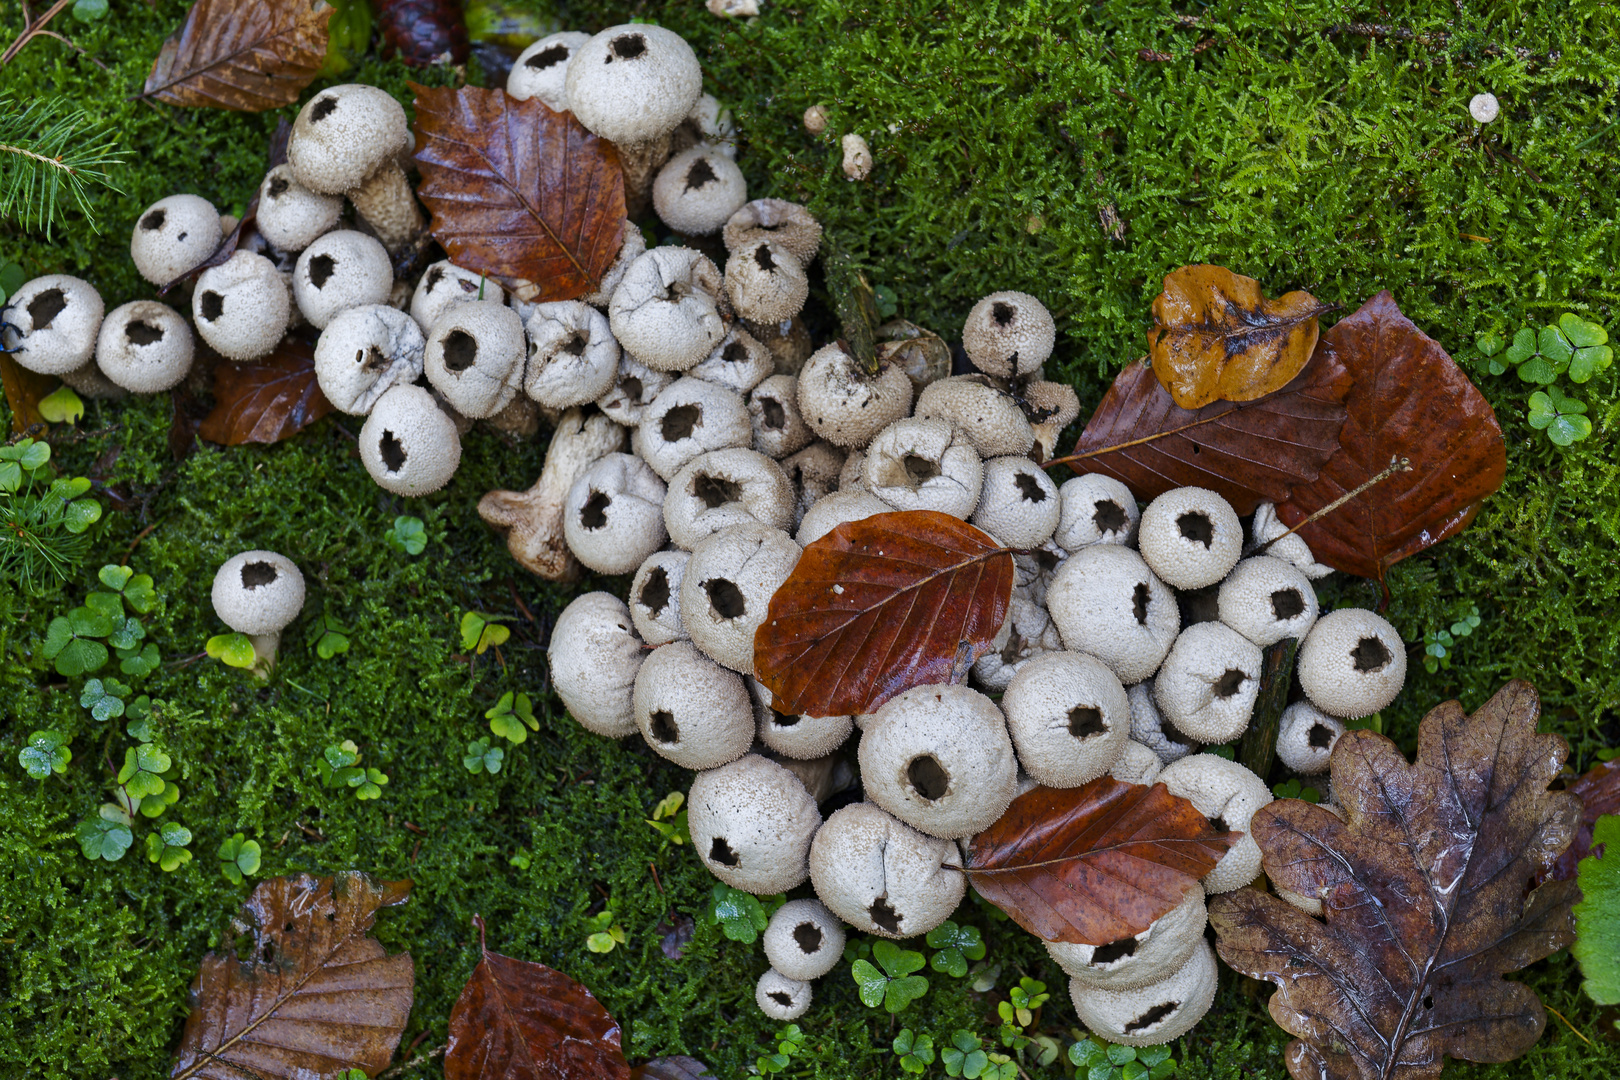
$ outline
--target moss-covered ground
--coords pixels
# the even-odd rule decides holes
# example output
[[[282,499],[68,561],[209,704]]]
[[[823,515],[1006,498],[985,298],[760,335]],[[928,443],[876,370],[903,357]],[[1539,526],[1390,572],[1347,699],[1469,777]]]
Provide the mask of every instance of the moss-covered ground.
[[[167,447],[167,398],[92,406],[79,426],[51,433],[58,461],[120,492],[84,565],[39,598],[0,582],[0,1076],[148,1080],[166,1073],[199,955],[218,945],[247,890],[220,877],[213,850],[238,830],[263,845],[262,875],[355,869],[416,882],[410,904],[380,916],[377,936],[416,958],[417,998],[405,1039],[419,1056],[445,1042],[448,1011],[478,955],[472,915],[486,919],[493,949],[553,965],[586,983],[622,1023],[631,1056],[689,1052],[741,1077],[775,1030],[751,1003],[763,956],[702,922],[712,879],[644,822],[655,802],[691,779],[634,741],[617,745],[581,732],[547,691],[543,648],[549,622],[575,592],[623,580],[550,588],[519,569],[473,511],[485,489],[528,485],[546,446],[476,431],[450,489],[413,502],[382,494],[357,461],[354,422],[336,416],[275,447],[200,448],[177,464]],[[564,13],[568,25],[591,30],[632,16],[664,22],[694,41],[712,90],[736,112],[750,191],[807,201],[910,318],[952,337],[975,298],[997,287],[1030,290],[1052,306],[1061,330],[1054,366],[1089,405],[1140,347],[1149,304],[1167,270],[1212,261],[1259,278],[1272,296],[1297,286],[1350,309],[1381,287],[1471,370],[1496,409],[1509,445],[1508,481],[1465,534],[1395,568],[1388,614],[1411,643],[1477,604],[1483,622],[1436,674],[1417,664],[1384,725],[1410,750],[1421,714],[1448,697],[1474,708],[1510,676],[1533,680],[1578,769],[1620,738],[1620,485],[1615,368],[1574,393],[1590,404],[1594,436],[1563,451],[1526,425],[1526,384],[1477,371],[1473,338],[1574,311],[1615,326],[1620,200],[1620,14],[1599,0],[1365,6],[1306,0],[1235,3],[772,0],[749,25],[714,19],[694,0],[672,6],[586,1]],[[171,109],[129,100],[184,4],[115,0],[105,21],[55,24],[84,51],[41,37],[0,73],[0,95],[65,94],[110,123],[131,159],[115,176],[125,195],[98,194],[99,235],[74,215],[51,241],[0,221],[0,257],[88,277],[113,304],[152,294],[127,263],[127,232],[142,206],[181,190],[239,209],[260,178],[266,137],[278,118]],[[57,677],[40,653],[47,621],[81,602],[103,562],[153,575],[165,604],[147,623],[165,663],[138,689],[168,703],[156,733],[178,766],[181,798],[166,816],[191,828],[195,861],[170,874],[145,860],[142,836],[119,863],[86,861],[72,832],[104,799],[130,740],[120,721],[97,723],[79,703],[83,680]],[[269,682],[256,682],[201,654],[217,624],[206,591],[216,565],[247,547],[282,550],[305,570],[311,598]],[[1607,1078],[1620,1074],[1620,1046],[1561,953],[1524,976],[1561,1015],[1522,1061],[1451,1069],[1460,1078]],[[1215,1011],[1175,1050],[1187,1078],[1281,1077],[1283,1039],[1264,1013],[1268,989],[1225,972]],[[821,982],[791,1076],[896,1076],[890,1017],[862,1007],[846,972]],[[1004,987],[1026,973],[1053,986],[1039,1026],[1063,1040],[1074,1023],[1063,982],[1030,938],[968,903],[961,917],[983,928]],[[542,725],[493,776],[468,774],[460,756],[504,690],[532,693]],[[932,972],[933,991],[899,1019],[940,1039],[958,1026],[993,1035],[994,999]],[[323,748],[348,737],[390,780],[374,802],[321,786],[314,770]],[[72,736],[66,776],[36,783],[17,766],[22,739],[45,726]],[[467,609],[512,617],[510,642],[475,660],[461,654],[456,622]],[[834,136],[851,129],[868,136],[878,164],[864,184],[842,178]],[[387,548],[382,536],[401,512],[426,519],[431,542],[414,558]],[[587,951],[588,917],[609,903],[629,940],[607,956]],[[349,652],[321,661],[305,636],[322,612],[351,630]],[[657,925],[673,911],[700,917],[681,959],[666,959]],[[405,69],[371,59],[352,77],[404,92]],[[1343,579],[1325,588],[1326,602],[1376,603],[1375,587]],[[1465,104],[1486,89],[1502,100],[1502,118],[1481,130]],[[819,101],[833,118],[828,137],[807,137],[798,117]],[[21,29],[17,4],[0,9],[0,39]],[[431,1059],[398,1075],[439,1076]]]

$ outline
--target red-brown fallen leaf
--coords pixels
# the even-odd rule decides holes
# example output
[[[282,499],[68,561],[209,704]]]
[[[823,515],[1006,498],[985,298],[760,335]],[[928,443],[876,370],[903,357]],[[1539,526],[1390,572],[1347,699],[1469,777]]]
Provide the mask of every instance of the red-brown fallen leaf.
[[[205,957],[190,992],[192,1007],[171,1074],[172,1080],[271,1080],[332,1075],[356,1067],[375,1077],[392,1058],[410,1011],[414,990],[414,967],[408,952],[389,956],[370,934],[377,909],[405,902],[411,882],[375,883],[361,873],[318,879],[306,874],[267,880],[256,887],[244,905],[241,921],[254,938],[247,960],[239,960],[233,943]]]
[[[182,28],[164,42],[146,80],[142,94],[171,105],[259,112],[296,102],[301,91],[316,79],[325,61],[328,44],[328,22],[334,9],[324,0],[198,0],[188,12]]]
[[[574,299],[595,290],[622,245],[625,210],[623,178],[616,148],[589,132],[569,113],[555,113],[537,99],[518,101],[499,89],[426,87],[410,84],[416,99],[416,153],[423,180],[416,194],[431,211],[430,230],[458,266],[504,279],[525,279],[539,286],[534,302]]]
[[[989,650],[1009,608],[1014,576],[1013,554],[976,527],[937,511],[886,513],[842,525],[806,547],[794,571],[772,597],[766,618],[755,634],[756,677],[773,692],[777,712],[830,717],[869,712],[913,685],[963,681],[976,658]]]
[[[715,1075],[706,1064],[694,1058],[682,1055],[676,1055],[665,1057],[655,1058],[635,1068],[631,1074],[631,1080],[714,1080]]]
[[[397,56],[407,66],[423,68],[445,59],[454,64],[465,63],[469,52],[469,40],[462,5],[454,0],[373,0],[373,6],[383,44],[381,52],[385,59]]]
[[[215,366],[214,393],[216,405],[198,427],[198,434],[206,440],[224,445],[277,442],[294,434],[328,414],[332,408],[317,384],[313,361],[313,343],[302,336],[291,334],[267,357],[243,363],[221,362]]]
[[[1340,447],[1313,479],[1296,484],[1277,508],[1279,518],[1291,528],[1384,470],[1393,458],[1408,458],[1412,471],[1397,473],[1300,530],[1317,561],[1343,571],[1381,581],[1390,566],[1464,529],[1486,498],[1500,488],[1506,473],[1506,452],[1502,433],[1490,405],[1436,341],[1424,334],[1402,314],[1386,289],[1322,335],[1318,356],[1347,369],[1354,383],[1346,401],[1348,417],[1339,435]]]
[[[24,368],[4,353],[0,353],[0,381],[10,414],[13,434],[22,435],[32,427],[47,423],[39,409],[39,402],[59,383],[54,377],[37,373]]]
[[[444,1080],[630,1080],[630,1069],[622,1053],[620,1027],[585,987],[543,964],[519,960],[488,951],[483,942],[484,924],[477,917],[482,957],[453,1008],[449,1022],[449,1040],[444,1059]]]
[[[1074,789],[1035,788],[1018,797],[995,825],[967,841],[965,868],[976,891],[1012,917],[1022,928],[1046,940],[1103,945],[1138,934],[1181,902],[1187,891],[1211,870],[1242,832],[1217,832],[1191,802],[1169,793],[1164,784],[1148,786],[1123,783],[1106,775]]]
[[[1346,414],[1344,400],[1350,389],[1350,373],[1333,357],[1323,357],[1320,348],[1297,377],[1279,392],[1250,402],[1220,401],[1192,412],[1178,407],[1145,360],[1134,363],[1120,373],[1089,420],[1072,455],[1046,464],[1066,463],[1078,470],[1102,472],[1123,482],[1141,499],[1150,499],[1175,487],[1199,486],[1220,492],[1240,514],[1249,514],[1260,500],[1277,502],[1286,497],[1290,487],[1313,480],[1337,449]]]
[[[1335,743],[1332,788],[1348,819],[1301,800],[1278,799],[1257,812],[1250,823],[1268,876],[1276,887],[1323,901],[1323,920],[1251,887],[1212,898],[1208,909],[1222,959],[1240,972],[1278,984],[1268,1006],[1275,1022],[1295,1036],[1284,1057],[1295,1080],[1426,1080],[1439,1076],[1444,1056],[1484,1062],[1511,1061],[1535,1043],[1545,1024],[1545,1010],[1532,990],[1502,977],[1568,945],[1575,938],[1571,903],[1580,893],[1573,882],[1550,882],[1526,894],[1526,884],[1568,844],[1581,810],[1575,794],[1547,790],[1568,752],[1562,737],[1535,732],[1540,709],[1533,686],[1515,680],[1469,717],[1454,700],[1432,710],[1420,724],[1417,762],[1409,763],[1392,741],[1368,730],[1352,731]]]
[[[1581,798],[1583,809],[1574,839],[1548,872],[1537,880],[1573,880],[1576,876],[1578,862],[1591,852],[1594,827],[1599,816],[1620,814],[1620,759],[1599,763],[1566,788]]]

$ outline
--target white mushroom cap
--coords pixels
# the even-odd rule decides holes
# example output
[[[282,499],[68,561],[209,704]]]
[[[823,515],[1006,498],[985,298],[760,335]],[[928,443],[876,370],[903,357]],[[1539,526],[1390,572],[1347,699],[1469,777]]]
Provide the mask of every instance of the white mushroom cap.
[[[1218,608],[1221,621],[1239,632],[1263,648],[1289,637],[1304,639],[1314,625],[1318,614],[1317,598],[1308,578],[1291,563],[1267,555],[1241,560],[1219,587]]]
[[[859,748],[860,769],[867,798],[912,827],[930,835],[948,839],[967,837],[990,826],[1004,813],[1016,794],[1017,762],[1001,711],[987,697],[967,687],[947,684],[913,687],[885,703],[864,731]]]
[[[589,34],[578,31],[563,31],[542,37],[531,44],[516,57],[508,74],[505,90],[513,98],[519,100],[538,99],[554,112],[568,112],[569,108],[565,82],[567,70],[574,55],[590,38]]]
[[[1000,705],[1022,769],[1047,787],[1065,788],[1078,786],[1109,772],[1124,751],[1130,728],[1130,707],[1123,685],[1106,665],[1088,654],[1067,651],[1045,653],[1029,661],[1010,680]]]
[[[611,332],[605,315],[579,300],[536,304],[524,324],[529,340],[524,389],[529,398],[548,408],[565,408],[595,401],[612,390],[618,376],[620,349]]]
[[[416,322],[408,315],[388,305],[377,304],[348,309],[335,315],[322,332],[314,352],[315,373],[322,391],[335,408],[352,415],[366,415],[385,392],[393,386],[413,383],[423,372],[424,337]]]
[[[918,396],[915,414],[918,418],[942,419],[959,427],[983,458],[1027,454],[1034,445],[1034,431],[1018,403],[1008,394],[991,385],[987,377],[980,375],[948,377],[931,384]]]
[[[191,328],[180,314],[165,304],[150,300],[138,300],[123,305],[111,312],[101,324],[96,347],[96,363],[103,374],[117,386],[136,393],[155,393],[170,389],[184,380],[193,365],[194,344]]]
[[[689,832],[694,850],[711,873],[730,886],[763,896],[795,888],[808,877],[807,862],[813,839],[823,822],[813,797],[792,772],[758,755],[749,754],[723,767],[702,772],[695,778],[687,799]]]
[[[621,574],[635,571],[646,558],[663,546],[667,538],[662,510],[666,488],[644,461],[632,454],[610,453],[592,463],[575,478],[564,505],[564,535],[569,548],[584,566],[603,574]]]
[[[502,303],[506,302],[506,291],[495,281],[475,272],[459,267],[447,260],[441,260],[430,265],[419,280],[412,295],[409,311],[425,335],[443,313],[456,304],[482,299]]]
[[[761,240],[769,240],[781,246],[804,266],[808,266],[817,253],[822,235],[822,227],[805,207],[785,200],[766,198],[751,201],[740,207],[724,225],[723,241],[728,251],[733,253],[750,247]]]
[[[1218,829],[1245,833],[1202,880],[1205,891],[1212,894],[1232,891],[1251,882],[1261,871],[1261,852],[1250,831],[1250,820],[1254,812],[1274,800],[1274,795],[1262,779],[1242,765],[1213,754],[1199,753],[1167,765],[1157,778],[1174,795],[1186,799]]]
[[[756,707],[758,739],[779,757],[796,761],[817,761],[834,753],[846,741],[854,726],[852,716],[815,717],[780,713],[772,709],[773,693],[756,679],[750,676],[746,681]]]
[[[796,1019],[807,1011],[812,1001],[813,992],[809,981],[793,979],[771,967],[762,975],[756,984],[755,997],[756,1003],[767,1016],[777,1020],[788,1021]]]
[[[1139,545],[1143,558],[1160,578],[1176,589],[1196,589],[1217,583],[1235,567],[1242,550],[1242,529],[1235,511],[1220,494],[1204,488],[1184,487],[1165,492],[1153,500],[1141,514]]]
[[[650,554],[637,571],[630,590],[629,610],[636,630],[644,641],[655,647],[688,638],[680,614],[680,588],[690,553],[678,550],[664,550]]]
[[[1215,953],[1209,943],[1201,938],[1183,965],[1167,979],[1136,989],[1119,991],[1089,987],[1071,980],[1071,997],[1080,1020],[1087,1028],[1106,1041],[1129,1046],[1151,1046],[1169,1042],[1190,1031],[1209,1010],[1219,982]]]
[[[1124,783],[1148,785],[1153,783],[1165,765],[1156,753],[1140,742],[1127,740],[1121,756],[1110,769],[1108,775]]]
[[[1175,595],[1130,548],[1110,544],[1089,546],[1073,554],[1059,568],[1047,590],[1046,604],[1067,648],[1092,654],[1105,662],[1126,685],[1152,676],[1172,646],[1181,623]]]
[[[774,372],[774,360],[769,350],[738,324],[732,327],[718,346],[703,360],[685,372],[689,376],[716,383],[745,396]]]
[[[1036,444],[1042,460],[1052,457],[1058,440],[1065,428],[1079,416],[1079,399],[1073,387],[1067,384],[1049,381],[1034,381],[1026,384],[1020,392],[1036,438]]]
[[[178,194],[161,199],[145,210],[137,220],[131,239],[130,252],[133,263],[143,278],[155,285],[166,285],[178,279],[214,254],[222,241],[219,212],[208,200],[193,194]]]
[[[1155,700],[1162,714],[1182,732],[1206,744],[1221,744],[1235,739],[1247,728],[1259,691],[1263,655],[1259,647],[1221,622],[1204,622],[1189,627],[1180,634],[1155,678]]]
[[[912,387],[909,379],[898,365],[883,364],[876,379],[868,378],[860,369],[853,356],[835,343],[824,347],[809,357],[798,374],[799,404],[801,415],[819,437],[845,449],[863,449],[881,429],[911,413]]]
[[[522,384],[527,347],[522,320],[515,311],[494,300],[472,301],[452,306],[435,322],[426,337],[423,368],[431,385],[462,415],[477,418],[493,416],[512,402]]]
[[[784,374],[769,377],[750,393],[747,407],[752,427],[754,448],[772,458],[781,459],[793,454],[815,441],[815,434],[804,421],[798,407],[797,378]]]
[[[1024,456],[991,458],[984,463],[984,480],[980,496],[970,521],[1005,546],[1013,548],[1036,548],[1051,538],[1059,524],[1062,508],[1058,488],[1040,467]]]
[[[732,253],[726,264],[725,281],[728,295],[737,314],[744,319],[756,322],[775,323],[790,319],[801,311],[808,297],[809,289],[808,277],[802,265],[782,246],[770,240],[761,240],[751,246]]]
[[[863,468],[865,487],[896,510],[935,510],[964,520],[975,510],[983,484],[983,464],[977,451],[961,430],[942,420],[910,418],[893,421],[873,438],[867,450]]]
[[[864,476],[864,464],[866,455],[863,450],[849,450],[838,478],[838,490],[846,492],[867,491]]]
[[[603,273],[597,290],[582,297],[585,302],[602,309],[608,308],[612,296],[622,281],[630,266],[647,250],[645,237],[636,223],[628,218],[623,221],[621,246],[610,267]]]
[[[876,514],[893,512],[893,507],[863,490],[833,492],[818,500],[806,510],[800,522],[796,538],[802,546],[807,546],[831,532],[837,525],[870,517]]]
[[[1406,651],[1398,633],[1390,623],[1369,610],[1348,607],[1322,615],[1301,646],[1298,657],[1298,673],[1301,686],[1314,705],[1331,716],[1354,719],[1377,712],[1393,701],[1403,687],[1406,670]]]
[[[77,370],[92,360],[105,309],[102,299],[94,287],[82,279],[68,275],[54,274],[31,279],[9,297],[2,322],[12,324],[0,333],[0,341],[11,354],[10,358],[31,372],[58,375]]]
[[[209,346],[230,360],[245,361],[268,355],[280,343],[288,327],[292,306],[287,286],[273,262],[263,256],[239,248],[225,263],[200,273],[192,298],[192,314],[196,331]]]
[[[754,670],[754,642],[756,630],[765,620],[770,599],[796,566],[801,550],[784,531],[759,523],[736,524],[706,537],[695,546],[681,588],[681,615],[694,644],[715,661],[736,671],[751,674]]]
[[[630,614],[623,601],[607,592],[590,592],[575,598],[559,615],[553,627],[548,650],[552,684],[570,714],[588,731],[610,738],[622,738],[638,730],[632,698],[637,674],[648,654],[632,627]]]
[[[1131,739],[1151,749],[1164,765],[1170,764],[1198,751],[1200,746],[1161,715],[1154,697],[1154,680],[1149,679],[1128,688],[1127,693],[1131,709]]]
[[[1492,122],[1499,116],[1500,110],[1499,102],[1493,94],[1486,92],[1474,95],[1470,100],[1468,107],[1471,117],[1477,122],[1483,124]]]
[[[336,230],[317,237],[299,256],[292,278],[293,295],[299,310],[312,326],[322,328],[342,310],[367,305],[388,303],[394,282],[391,260],[385,247],[375,238],[353,230]]]
[[[1030,294],[1014,291],[994,292],[978,301],[968,315],[962,333],[963,348],[975,367],[986,374],[1004,378],[1031,373],[1041,366],[1051,354],[1055,341],[1055,324],[1049,311],[1040,300]]]
[[[948,919],[966,893],[966,878],[957,844],[920,833],[871,803],[855,803],[833,813],[817,833],[810,850],[810,876],[817,896],[838,918],[865,932],[897,940],[925,933]]]
[[[462,453],[455,421],[443,412],[428,390],[409,384],[391,386],[373,405],[359,436],[360,454],[367,471],[381,487],[396,494],[411,496],[425,495],[443,487],[455,473]]]
[[[642,664],[635,683],[633,702],[636,723],[651,749],[684,769],[713,769],[742,757],[752,746],[755,728],[753,707],[741,677],[704,656],[688,641],[678,641],[655,648]]]
[[[659,218],[673,231],[690,236],[709,235],[720,231],[727,221],[747,200],[746,182],[741,171],[732,159],[716,147],[700,143],[671,157],[658,173],[652,188],[653,206]]]
[[[691,550],[707,537],[733,525],[755,522],[785,531],[791,526],[795,503],[791,485],[781,467],[760,453],[742,447],[711,451],[691,460],[671,481],[663,508],[664,523],[675,545]]]
[[[1139,934],[1099,946],[1058,942],[1045,942],[1046,951],[1077,984],[1088,989],[1128,990],[1141,988],[1174,976],[1204,939],[1203,935],[1207,920],[1205,891],[1195,883],[1180,903]]]
[[[679,149],[685,148],[678,145],[679,139],[684,135],[712,146],[728,158],[734,160],[737,152],[735,123],[730,109],[723,106],[717,98],[706,92],[701,94],[675,135],[674,141]]]
[[[810,980],[826,975],[841,962],[846,937],[842,922],[816,899],[800,899],[787,902],[773,914],[762,937],[762,946],[766,957],[776,971],[791,979]]]
[[[846,452],[823,440],[813,440],[808,446],[780,460],[780,464],[795,489],[795,529],[805,512],[818,500],[837,491],[840,474],[847,456]],[[794,413],[797,409],[795,397]]]
[[[638,428],[640,439],[639,451],[658,475],[668,481],[692,460],[705,453],[726,448],[748,448],[752,442],[752,429],[746,406],[738,393],[718,384],[687,376],[676,380],[658,394],[644,412]]]
[[[1277,756],[1289,769],[1304,775],[1316,775],[1328,772],[1331,766],[1333,747],[1347,728],[1343,722],[1320,711],[1307,701],[1301,701],[1287,707],[1281,715],[1276,747]]]
[[[567,69],[565,87],[568,105],[578,120],[591,132],[615,143],[633,147],[647,143],[673,131],[691,111],[702,91],[702,72],[696,56],[685,40],[673,31],[648,24],[628,24],[609,27],[579,46]]]
[[[413,143],[403,106],[387,91],[365,84],[346,84],[329,87],[310,99],[298,113],[288,145],[288,160],[299,182],[310,190],[326,194],[341,194],[362,186],[379,168],[389,164]]]
[[[1090,473],[1070,478],[1060,488],[1062,512],[1054,538],[1060,546],[1071,552],[1096,544],[1134,544],[1140,514],[1136,501],[1128,487],[1118,480],[1100,473]]]
[[[343,204],[341,195],[317,193],[299,183],[291,166],[284,163],[270,170],[261,183],[255,225],[260,234],[278,250],[290,252],[301,251],[321,236],[337,227]]]
[[[840,141],[842,152],[842,170],[849,181],[858,181],[866,179],[873,167],[874,161],[870,146],[864,137],[858,133],[852,132],[844,134]]]
[[[601,410],[618,424],[633,428],[638,426],[648,406],[677,377],[673,374],[651,370],[629,353],[621,350],[615,384],[596,403]]]
[[[1251,525],[1252,544],[1256,547],[1271,541],[1264,554],[1289,562],[1312,580],[1318,580],[1332,573],[1334,568],[1316,562],[1305,540],[1297,533],[1290,533],[1287,526],[1277,518],[1275,503],[1263,502],[1257,506]]]
[[[276,635],[299,615],[305,598],[305,580],[297,566],[281,554],[263,550],[251,550],[229,558],[217,571],[212,586],[212,603],[218,618],[233,630],[248,635]]]
[[[724,286],[720,270],[702,253],[685,247],[658,247],[644,253],[632,262],[611,298],[608,308],[611,328],[620,345],[650,367],[662,371],[682,371],[702,361],[724,338],[727,328],[719,306]]]

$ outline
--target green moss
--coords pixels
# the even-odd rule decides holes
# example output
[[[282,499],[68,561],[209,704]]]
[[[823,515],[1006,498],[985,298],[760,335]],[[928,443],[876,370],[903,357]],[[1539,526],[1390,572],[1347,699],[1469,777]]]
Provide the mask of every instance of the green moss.
[[[417,960],[417,1002],[405,1040],[441,1047],[450,1006],[477,957],[471,915],[487,919],[492,948],[553,965],[584,981],[623,1023],[631,1054],[691,1052],[740,1077],[774,1032],[750,1000],[764,958],[702,924],[680,961],[663,956],[658,925],[672,910],[699,916],[712,882],[693,858],[641,823],[658,799],[691,779],[639,746],[592,738],[560,713],[541,655],[549,620],[578,591],[623,581],[545,587],[518,570],[473,511],[483,490],[524,485],[538,473],[545,447],[475,432],[449,491],[406,503],[377,490],[353,453],[354,422],[337,417],[278,447],[201,448],[179,465],[169,455],[167,401],[93,406],[76,432],[56,435],[58,459],[126,495],[78,579],[40,601],[0,591],[0,1039],[0,1059],[39,1077],[162,1076],[184,1018],[188,982],[247,892],[218,876],[213,851],[238,830],[264,847],[261,875],[354,868],[417,882],[410,904],[379,918],[379,937]],[[1327,27],[1387,16],[1333,3],[1055,3],[866,3],[771,4],[753,24],[717,21],[697,5],[571,4],[569,22],[586,27],[653,15],[695,42],[711,89],[736,111],[751,191],[807,201],[907,315],[950,337],[977,296],[996,288],[1025,288],[1051,304],[1062,332],[1053,367],[1095,403],[1113,371],[1137,354],[1159,277],[1184,262],[1214,261],[1259,278],[1272,294],[1300,286],[1349,308],[1386,286],[1415,321],[1467,364],[1474,334],[1577,311],[1616,327],[1617,191],[1615,9],[1597,2],[1496,4],[1491,22],[1442,0],[1406,6],[1413,40],[1327,33]],[[1616,371],[1585,387],[1597,433],[1563,452],[1524,424],[1524,384],[1480,375],[1510,443],[1508,482],[1465,534],[1395,569],[1388,612],[1409,642],[1475,603],[1485,618],[1446,671],[1413,672],[1385,727],[1410,748],[1422,712],[1451,696],[1474,708],[1508,677],[1530,678],[1545,695],[1544,727],[1570,739],[1580,766],[1620,733],[1620,602]],[[0,75],[0,93],[65,93],[114,125],[133,159],[116,178],[127,194],[96,193],[100,235],[74,216],[52,244],[0,222],[0,256],[89,277],[112,304],[152,294],[127,262],[127,230],[144,205],[179,190],[240,210],[262,174],[264,148],[278,118],[175,109],[128,100],[184,6],[123,0],[103,23],[58,25],[108,71],[53,39],[36,39]],[[156,726],[181,770],[182,799],[167,815],[193,830],[193,863],[165,875],[133,851],[117,864],[87,862],[71,833],[101,802],[128,740],[117,721],[97,725],[38,654],[46,623],[92,587],[95,565],[127,559],[168,598],[148,624],[166,665],[140,688],[174,707]],[[259,684],[200,655],[217,631],[206,584],[225,556],[261,545],[288,553],[310,578],[311,606],[286,635],[276,676]],[[1596,1046],[1556,1021],[1526,1059],[1504,1066],[1454,1066],[1457,1078],[1608,1077],[1620,1063],[1566,956],[1536,965],[1527,980]],[[1263,987],[1225,972],[1217,1009],[1177,1051],[1190,1078],[1281,1077],[1284,1036],[1265,1017]],[[890,1023],[861,1007],[847,973],[818,984],[804,1076],[894,1076]],[[459,757],[505,689],[533,693],[543,725],[493,776],[467,774]],[[1074,1025],[1064,981],[1032,939],[968,906],[1004,976],[1044,978],[1055,991],[1041,1023],[1057,1033]],[[932,971],[933,992],[898,1020],[943,1035],[959,1025],[991,1034],[985,1002]],[[375,802],[320,786],[313,767],[323,747],[348,737],[391,779]],[[68,775],[35,784],[14,763],[27,732],[47,725],[73,737]],[[460,613],[474,609],[513,617],[511,642],[473,662],[457,654]],[[851,129],[870,139],[878,166],[864,184],[842,178],[835,136]],[[586,950],[587,916],[609,898],[630,941],[606,956]],[[350,652],[321,662],[302,635],[322,610],[352,630]],[[397,513],[423,517],[432,543],[413,559],[381,542]],[[1467,119],[1467,98],[1488,88],[1503,101],[1503,118],[1481,131]],[[355,76],[407,97],[404,68],[370,59]],[[1322,590],[1325,602],[1377,603],[1371,585],[1339,580]],[[834,118],[823,139],[806,136],[798,117],[817,102]],[[0,15],[0,39],[20,29],[14,4]]]

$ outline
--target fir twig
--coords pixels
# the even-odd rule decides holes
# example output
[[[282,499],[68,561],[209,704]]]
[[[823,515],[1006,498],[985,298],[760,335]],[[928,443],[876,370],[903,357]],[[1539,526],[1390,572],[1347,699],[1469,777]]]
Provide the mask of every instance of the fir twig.
[[[65,192],[70,195],[93,229],[99,231],[87,194],[89,184],[98,184],[122,195],[104,168],[123,164],[124,158],[109,131],[101,128],[64,98],[39,98],[20,109],[12,98],[0,98],[0,217],[16,218],[24,228],[43,229],[50,239],[53,226],[59,222],[59,202]]]

